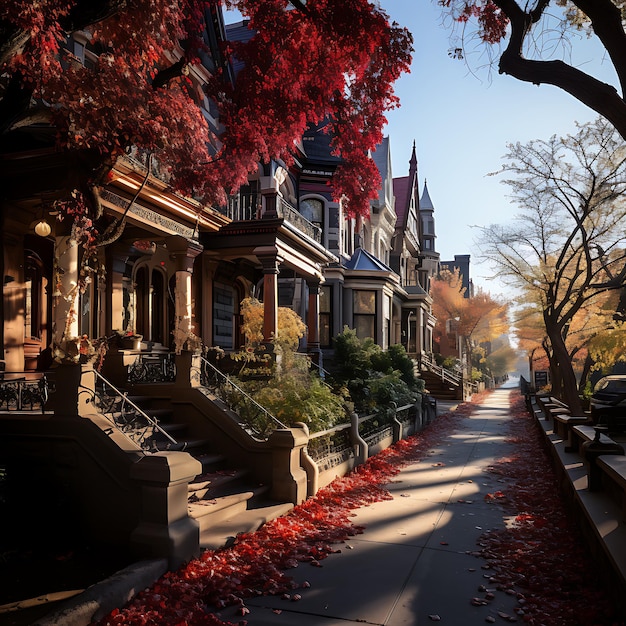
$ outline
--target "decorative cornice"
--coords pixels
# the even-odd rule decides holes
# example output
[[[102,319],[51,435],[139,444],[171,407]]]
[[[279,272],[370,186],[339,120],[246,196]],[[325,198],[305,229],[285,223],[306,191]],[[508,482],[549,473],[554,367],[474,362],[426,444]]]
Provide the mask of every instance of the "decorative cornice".
[[[189,239],[194,239],[195,229],[184,225],[153,210],[134,202],[127,213],[140,221],[157,227],[171,234],[177,234]],[[111,206],[115,209],[120,209],[124,212],[130,203],[129,200],[118,195],[108,189],[101,189],[100,196],[102,202]]]

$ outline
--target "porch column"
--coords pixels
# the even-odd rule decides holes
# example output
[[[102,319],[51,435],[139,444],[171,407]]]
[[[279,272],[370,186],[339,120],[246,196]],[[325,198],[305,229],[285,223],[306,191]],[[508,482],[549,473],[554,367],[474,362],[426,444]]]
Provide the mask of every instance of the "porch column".
[[[56,238],[54,255],[55,261],[53,280],[53,332],[52,339],[54,345],[61,345],[63,341],[78,337],[79,330],[79,317],[77,308],[79,268],[79,253],[77,241],[69,236],[61,236]]]
[[[424,351],[424,326],[425,328],[424,311],[420,305],[416,310],[416,353],[420,356]]]
[[[320,286],[320,281],[315,279],[307,279],[308,295],[307,330],[307,352],[316,366],[321,366],[321,353],[319,337],[319,308]]]
[[[180,354],[186,347],[186,342],[193,331],[192,318],[192,280],[194,258],[203,250],[201,245],[188,240],[181,236],[176,235],[166,238],[166,246],[175,265],[175,313],[174,342],[176,353]]]
[[[277,191],[273,190],[262,190],[261,193],[265,203],[263,214],[263,219],[273,219],[278,217],[278,195]]]
[[[270,342],[277,333],[278,327],[278,283],[279,265],[282,260],[278,255],[275,247],[268,247],[266,248],[256,248],[255,253],[261,264],[263,269],[263,299],[264,313],[263,332],[264,342]]]

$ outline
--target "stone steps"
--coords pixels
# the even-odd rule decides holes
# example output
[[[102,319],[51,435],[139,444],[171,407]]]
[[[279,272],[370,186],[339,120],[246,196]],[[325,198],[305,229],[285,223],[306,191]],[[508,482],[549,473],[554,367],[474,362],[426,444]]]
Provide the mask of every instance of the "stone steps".
[[[202,464],[202,472],[188,486],[188,515],[198,523],[200,530],[200,547],[204,549],[217,549],[233,543],[238,534],[255,531],[266,523],[286,513],[293,508],[293,504],[276,502],[269,499],[269,485],[256,484],[245,469],[229,466],[227,457],[211,448],[209,440],[185,438],[187,425],[176,421],[172,410],[165,408],[154,409],[150,408],[151,398],[132,394],[132,401],[149,415],[158,417],[159,425],[176,439],[177,445],[172,444],[162,435],[157,435],[156,442],[159,449],[187,451]]]
[[[456,400],[462,395],[462,391],[459,386],[449,381],[442,381],[440,376],[431,372],[425,371],[421,371],[420,376],[425,382],[426,388],[431,395],[437,399]]]

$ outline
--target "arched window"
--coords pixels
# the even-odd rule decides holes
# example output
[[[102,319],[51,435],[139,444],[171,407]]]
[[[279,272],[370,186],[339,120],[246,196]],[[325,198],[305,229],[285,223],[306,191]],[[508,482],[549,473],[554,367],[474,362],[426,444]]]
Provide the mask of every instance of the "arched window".
[[[300,201],[300,213],[310,222],[322,229],[323,229],[324,203],[320,200],[316,198],[309,198]]]

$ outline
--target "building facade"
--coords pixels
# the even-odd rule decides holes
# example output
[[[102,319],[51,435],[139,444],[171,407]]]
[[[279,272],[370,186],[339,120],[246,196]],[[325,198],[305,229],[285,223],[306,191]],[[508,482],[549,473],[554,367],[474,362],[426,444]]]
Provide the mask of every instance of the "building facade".
[[[0,366],[0,464],[11,481],[27,482],[45,476],[44,487],[58,514],[58,527],[69,527],[77,510],[83,527],[109,543],[129,542],[138,556],[167,556],[173,564],[186,559],[201,545],[207,509],[187,503],[188,485],[206,472],[206,458],[229,457],[245,465],[259,483],[270,485],[272,500],[296,505],[316,488],[316,470],[303,454],[308,434],[303,426],[288,428],[278,422],[273,433],[263,438],[242,428],[227,405],[206,390],[207,371],[219,375],[201,355],[202,347],[234,353],[244,346],[240,305],[247,296],[256,297],[263,304],[263,338],[269,344],[278,331],[278,307],[289,306],[305,321],[308,330],[299,349],[320,365],[333,354],[332,339],[347,326],[385,348],[400,342],[415,359],[432,350],[433,319],[427,285],[436,260],[433,232],[424,239],[423,221],[433,213],[420,214],[416,155],[413,149],[407,178],[393,179],[388,138],[373,155],[383,182],[368,219],[347,219],[328,182],[339,161],[330,151],[329,137],[318,128],[310,130],[294,148],[293,163],[267,162],[222,206],[208,206],[176,192],[168,182],[167,166],[134,147],[116,161],[104,186],[90,187],[91,174],[100,165],[96,153],[59,150],[53,124],[20,124],[0,141],[0,195],[3,287]],[[228,38],[222,19],[215,15],[206,21],[207,58],[189,77],[198,92],[219,63],[219,42]],[[92,241],[83,215],[58,220],[60,203],[89,192],[98,212],[99,237]],[[86,64],[94,53],[78,34],[67,43]],[[206,120],[218,127],[210,102],[197,98]],[[30,515],[29,501],[17,500],[11,510]],[[169,432],[149,411],[171,418]],[[148,422],[139,429],[134,421],[140,413]],[[186,428],[184,441],[173,432]]]

